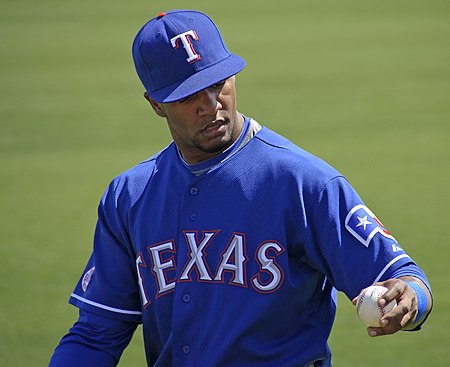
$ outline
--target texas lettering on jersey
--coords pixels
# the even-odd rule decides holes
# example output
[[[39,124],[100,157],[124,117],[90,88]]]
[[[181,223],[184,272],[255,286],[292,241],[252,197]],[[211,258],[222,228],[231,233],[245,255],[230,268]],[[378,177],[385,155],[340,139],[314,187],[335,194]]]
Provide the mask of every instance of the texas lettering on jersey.
[[[258,245],[254,255],[259,271],[247,278],[247,264],[249,257],[246,251],[246,236],[242,233],[233,233],[218,259],[218,266],[213,270],[208,262],[207,249],[213,242],[219,231],[207,231],[202,233],[202,237],[198,238],[198,232],[185,231],[184,236],[188,251],[187,261],[182,264],[176,264],[175,255],[177,251],[176,243],[172,240],[166,241],[151,245],[146,248],[150,262],[146,263],[144,254],[140,252],[136,259],[136,267],[139,277],[138,281],[144,309],[151,303],[151,297],[156,299],[174,290],[177,282],[193,282],[193,272],[197,273],[195,282],[225,283],[225,274],[229,274],[229,285],[248,287],[248,282],[255,291],[262,293],[271,293],[280,288],[284,280],[284,273],[282,268],[277,262],[277,257],[285,251],[284,247],[276,241],[266,241]],[[148,294],[148,288],[146,283],[152,281],[156,282],[156,294],[152,296]],[[181,266],[178,278],[169,277]],[[150,277],[148,269],[152,273]]]

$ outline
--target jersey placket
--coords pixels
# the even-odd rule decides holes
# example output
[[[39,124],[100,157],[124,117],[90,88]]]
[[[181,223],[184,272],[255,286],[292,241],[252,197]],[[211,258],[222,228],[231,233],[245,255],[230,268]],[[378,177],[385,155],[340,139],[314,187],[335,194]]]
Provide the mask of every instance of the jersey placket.
[[[192,288],[192,282],[197,280],[190,280],[190,272],[185,270],[189,264],[189,260],[193,256],[191,253],[193,245],[189,246],[189,239],[187,231],[190,233],[197,233],[201,237],[201,229],[199,224],[205,212],[205,209],[201,210],[203,202],[199,182],[203,179],[195,177],[185,191],[181,213],[179,240],[180,246],[177,252],[177,282],[174,295],[172,328],[173,336],[173,365],[180,366],[186,366],[195,365],[191,359],[197,354],[194,348],[198,343],[196,340],[196,331],[195,316],[198,300],[198,293]],[[195,242],[197,239],[191,240]],[[197,273],[192,276],[197,276]]]

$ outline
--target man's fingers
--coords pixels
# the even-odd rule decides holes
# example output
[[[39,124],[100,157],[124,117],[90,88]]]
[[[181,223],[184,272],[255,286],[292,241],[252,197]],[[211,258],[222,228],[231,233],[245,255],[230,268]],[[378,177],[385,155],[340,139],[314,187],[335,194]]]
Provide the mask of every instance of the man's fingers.
[[[405,285],[404,282],[401,282],[397,281],[393,282],[387,281],[389,282],[381,283],[379,284],[388,288],[388,289],[380,298],[377,303],[382,307],[391,302],[394,300],[396,300],[404,293],[405,289],[404,290]]]

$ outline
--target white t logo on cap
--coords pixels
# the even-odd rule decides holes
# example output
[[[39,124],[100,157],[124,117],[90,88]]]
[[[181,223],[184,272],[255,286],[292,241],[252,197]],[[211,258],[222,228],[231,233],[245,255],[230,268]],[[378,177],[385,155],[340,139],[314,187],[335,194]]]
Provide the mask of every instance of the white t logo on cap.
[[[171,43],[172,45],[175,49],[179,47],[179,43],[178,40],[181,40],[183,46],[187,53],[189,57],[186,60],[190,63],[192,63],[196,61],[201,59],[200,55],[196,53],[192,43],[191,42],[191,37],[193,38],[192,39],[197,41],[198,37],[195,31],[191,30],[180,34],[176,36],[171,39]]]

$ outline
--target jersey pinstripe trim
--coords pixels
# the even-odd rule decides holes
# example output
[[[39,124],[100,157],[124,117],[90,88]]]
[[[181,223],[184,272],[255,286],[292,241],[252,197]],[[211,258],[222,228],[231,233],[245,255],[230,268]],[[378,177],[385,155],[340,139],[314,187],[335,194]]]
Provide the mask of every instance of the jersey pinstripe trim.
[[[402,259],[403,258],[410,258],[407,254],[403,254],[399,256],[390,261],[383,269],[379,274],[376,279],[375,279],[373,283],[374,283],[378,282],[390,266],[394,264],[396,262]]]
[[[142,311],[136,311],[126,310],[115,308],[108,306],[92,301],[89,300],[77,295],[73,292],[70,296],[82,302],[102,309],[118,313],[132,315],[142,315]]]

